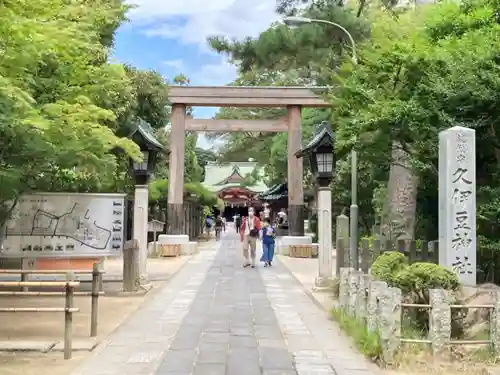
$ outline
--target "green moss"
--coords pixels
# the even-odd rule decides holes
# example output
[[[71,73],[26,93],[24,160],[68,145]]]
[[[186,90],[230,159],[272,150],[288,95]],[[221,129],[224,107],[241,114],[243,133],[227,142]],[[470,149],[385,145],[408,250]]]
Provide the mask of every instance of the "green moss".
[[[337,308],[331,309],[331,314],[334,320],[339,323],[340,327],[345,331],[348,336],[351,336],[360,352],[374,361],[377,361],[381,358],[382,352],[379,335],[377,333],[368,331],[366,323],[353,317],[348,315],[343,309]]]

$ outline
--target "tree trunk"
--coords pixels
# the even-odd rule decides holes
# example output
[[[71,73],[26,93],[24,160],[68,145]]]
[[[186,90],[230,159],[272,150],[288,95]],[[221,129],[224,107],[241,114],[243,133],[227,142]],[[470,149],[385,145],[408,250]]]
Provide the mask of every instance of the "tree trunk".
[[[418,188],[418,177],[415,175],[410,166],[408,153],[402,149],[401,145],[397,142],[393,142],[392,149],[392,160],[390,170],[388,186],[388,195],[382,221],[382,233],[392,239],[405,238],[413,239],[415,230],[415,225],[416,203]]]

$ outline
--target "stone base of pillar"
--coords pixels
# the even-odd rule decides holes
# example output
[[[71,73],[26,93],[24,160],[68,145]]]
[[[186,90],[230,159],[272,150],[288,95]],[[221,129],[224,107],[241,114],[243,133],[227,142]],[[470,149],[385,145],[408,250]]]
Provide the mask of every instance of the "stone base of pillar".
[[[157,243],[161,246],[162,245],[181,245],[181,251],[180,255],[190,255],[195,253],[197,247],[197,243],[189,241],[189,236],[187,235],[177,234],[179,235],[159,235]]]
[[[168,203],[167,208],[167,233],[170,235],[178,235],[183,234],[184,230],[184,218],[185,216],[183,203]]]
[[[282,236],[284,237],[279,237],[277,249],[277,253],[279,254],[288,256],[289,254],[289,247],[292,245],[308,245],[312,244],[312,237],[308,236]]]
[[[329,277],[325,277],[317,276],[314,281],[313,288],[314,291],[321,292],[327,292],[331,290],[332,282],[333,279]]]
[[[189,242],[186,244],[182,244],[181,249],[181,255],[192,255],[197,253],[197,242]]]
[[[291,203],[288,207],[288,218],[289,232],[289,236],[304,236],[304,205],[291,205]]]

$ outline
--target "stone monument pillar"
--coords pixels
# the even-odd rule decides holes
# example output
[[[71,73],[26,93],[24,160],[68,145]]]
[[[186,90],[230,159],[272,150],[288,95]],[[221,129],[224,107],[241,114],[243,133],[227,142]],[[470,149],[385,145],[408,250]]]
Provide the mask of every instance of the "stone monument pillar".
[[[331,191],[330,187],[319,187],[318,194],[318,241],[319,245],[318,256],[319,264],[318,275],[315,281],[315,287],[327,287],[332,277],[332,228],[331,205],[332,207]]]
[[[350,266],[349,257],[346,257],[347,253],[344,249],[348,249],[349,239],[349,217],[348,217],[342,213],[342,214],[336,217],[336,239],[335,243],[336,255],[336,276],[339,277],[341,267],[346,267],[345,263]],[[343,249],[338,249],[337,244],[339,239],[342,239],[344,245]],[[343,254],[339,254],[340,250],[345,252]]]
[[[439,133],[439,264],[454,270],[458,275],[463,284],[472,286],[476,285],[476,168],[475,145],[475,130],[457,126]]]
[[[136,185],[135,188],[134,204],[133,227],[133,238],[137,240],[139,263],[139,274],[142,281],[147,280],[147,273],[146,269],[148,253],[148,245],[147,241],[148,237],[148,185]]]

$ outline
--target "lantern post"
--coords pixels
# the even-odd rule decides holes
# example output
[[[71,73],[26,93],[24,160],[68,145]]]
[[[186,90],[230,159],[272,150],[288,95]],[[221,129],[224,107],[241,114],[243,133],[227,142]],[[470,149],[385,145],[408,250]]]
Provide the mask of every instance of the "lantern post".
[[[316,127],[312,140],[304,147],[295,154],[298,159],[307,155],[309,157],[312,173],[316,180],[318,187],[318,243],[319,247],[318,252],[319,265],[318,274],[315,280],[315,284],[316,288],[323,288],[328,287],[332,278],[332,196],[330,185],[334,174],[336,158],[334,148],[335,140],[335,136],[329,123],[325,121]]]
[[[139,250],[138,258],[139,262],[139,273],[141,282],[147,281],[147,273],[148,239],[148,182],[154,171],[158,153],[164,151],[163,147],[153,134],[150,125],[139,119],[136,129],[128,136],[140,147],[143,157],[140,161],[130,159],[130,170],[133,177],[135,186],[134,193],[133,226],[133,231],[132,238],[136,239],[138,244]]]

